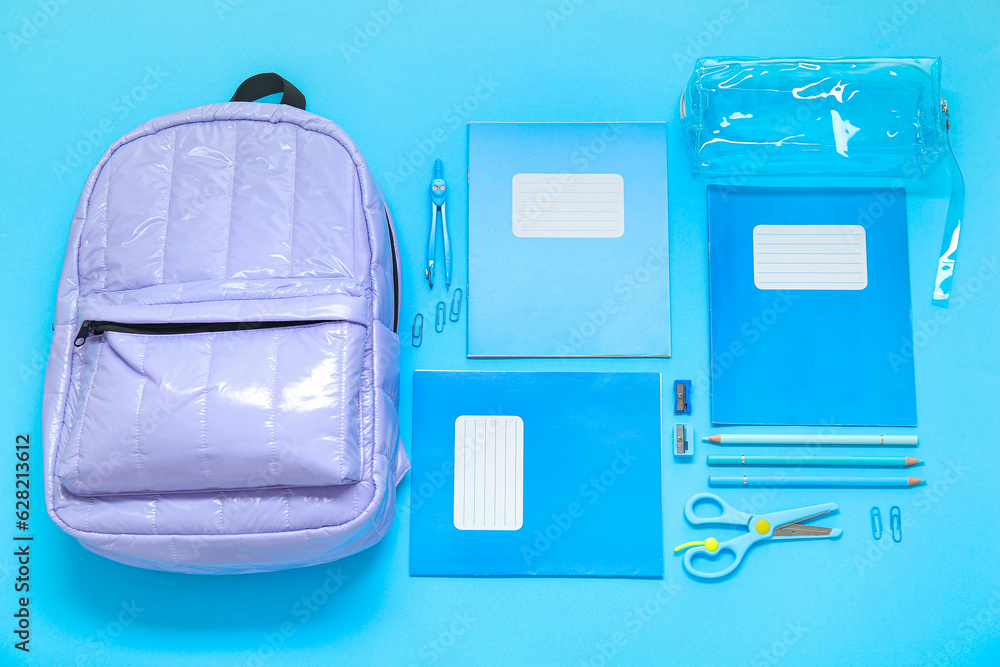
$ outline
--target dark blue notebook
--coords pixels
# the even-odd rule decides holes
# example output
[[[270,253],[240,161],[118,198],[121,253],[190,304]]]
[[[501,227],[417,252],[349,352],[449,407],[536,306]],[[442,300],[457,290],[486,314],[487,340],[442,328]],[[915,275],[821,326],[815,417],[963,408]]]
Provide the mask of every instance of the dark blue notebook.
[[[410,548],[410,575],[543,575],[663,577],[660,456],[661,391],[659,373],[453,372],[417,371],[414,375]]]
[[[915,426],[916,414],[905,195],[866,188],[772,188],[709,186],[708,197],[711,316],[712,423],[719,424],[754,424]]]

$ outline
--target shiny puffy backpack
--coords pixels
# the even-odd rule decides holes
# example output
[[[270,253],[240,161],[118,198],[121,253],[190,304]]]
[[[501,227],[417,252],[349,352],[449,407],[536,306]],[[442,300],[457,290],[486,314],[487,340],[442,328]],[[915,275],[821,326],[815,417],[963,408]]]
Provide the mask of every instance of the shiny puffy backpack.
[[[89,176],[74,216],[59,288],[43,405],[46,502],[51,519],[93,552],[137,567],[195,573],[239,573],[307,566],[341,558],[376,543],[393,519],[396,485],[409,468],[398,424],[400,272],[391,216],[361,152],[339,126],[306,110],[303,94],[276,74],[261,74],[244,81],[229,103],[208,105],[155,118],[123,136],[111,146]],[[281,105],[252,101],[282,91]]]

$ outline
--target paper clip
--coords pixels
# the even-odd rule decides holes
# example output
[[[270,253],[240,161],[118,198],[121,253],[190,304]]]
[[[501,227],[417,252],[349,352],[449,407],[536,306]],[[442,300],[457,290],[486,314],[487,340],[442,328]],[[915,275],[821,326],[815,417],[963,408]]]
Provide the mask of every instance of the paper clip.
[[[447,309],[446,305],[443,301],[439,301],[436,307],[435,328],[436,332],[440,333],[443,332],[447,319]]]
[[[460,317],[462,307],[463,293],[461,289],[456,289],[453,295],[450,311],[450,321],[454,322],[458,322]]]
[[[411,328],[411,344],[415,347],[420,347],[422,343],[423,315],[421,313],[417,313],[414,318],[413,324]]]
[[[875,540],[879,540],[882,536],[883,532],[883,525],[880,511],[878,507],[872,507],[870,512],[872,536]]]
[[[893,541],[897,543],[902,542],[901,512],[899,506],[893,506],[890,511],[890,528]]]

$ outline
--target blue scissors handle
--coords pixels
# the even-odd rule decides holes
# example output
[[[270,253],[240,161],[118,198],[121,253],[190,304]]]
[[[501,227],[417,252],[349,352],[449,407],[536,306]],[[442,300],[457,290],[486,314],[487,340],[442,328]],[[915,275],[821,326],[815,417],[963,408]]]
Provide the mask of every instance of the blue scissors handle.
[[[750,532],[727,541],[718,543],[715,549],[711,550],[705,546],[699,546],[688,549],[684,554],[683,563],[686,571],[693,576],[706,579],[712,579],[725,577],[737,569],[749,549],[760,540],[767,539],[768,536],[754,532]],[[708,571],[697,568],[693,561],[696,556],[702,556],[710,560],[715,560],[725,552],[731,553],[734,558],[733,562],[725,568],[715,571]]]
[[[685,506],[684,515],[688,522],[693,525],[721,525],[748,526],[752,516],[734,508],[717,495],[710,493],[700,493],[690,498]],[[694,511],[695,506],[700,503],[714,506],[719,510],[719,514],[711,516],[698,516]]]
[[[836,510],[838,505],[830,503],[757,515],[752,515],[735,509],[713,493],[701,493],[690,498],[685,507],[684,513],[687,521],[693,525],[723,525],[743,527],[748,531],[723,543],[711,536],[703,541],[691,542],[676,547],[674,551],[687,550],[683,558],[683,566],[688,573],[698,578],[711,579],[726,577],[739,567],[748,550],[761,540],[774,539],[784,540],[801,539],[831,538],[840,537],[841,530],[799,524],[814,517]],[[713,571],[703,570],[695,566],[694,559],[717,560],[724,552],[733,555],[733,562],[724,568]],[[694,512],[697,504],[708,504],[716,508],[719,513],[709,516],[699,516]],[[779,529],[779,535],[774,534]]]

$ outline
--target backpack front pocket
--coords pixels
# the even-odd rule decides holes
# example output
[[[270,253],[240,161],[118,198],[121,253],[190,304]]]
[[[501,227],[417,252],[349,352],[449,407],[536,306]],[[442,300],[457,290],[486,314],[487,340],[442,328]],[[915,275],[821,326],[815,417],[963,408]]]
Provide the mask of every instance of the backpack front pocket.
[[[295,321],[236,323],[188,323],[94,322],[78,336],[77,363],[83,363],[68,438],[57,461],[57,473],[68,491],[80,495],[177,492],[270,487],[338,486],[360,480],[364,463],[361,444],[360,392],[367,328],[352,321],[301,320]]]

